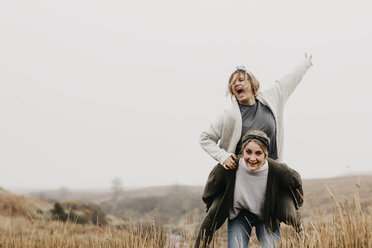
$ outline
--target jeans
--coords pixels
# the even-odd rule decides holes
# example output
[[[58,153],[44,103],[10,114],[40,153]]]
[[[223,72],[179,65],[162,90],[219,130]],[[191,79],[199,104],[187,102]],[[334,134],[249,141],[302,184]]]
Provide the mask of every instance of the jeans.
[[[254,226],[256,229],[256,234],[261,247],[266,248],[274,248],[279,246],[279,242],[280,234],[279,228],[272,232],[266,227],[265,223],[261,220],[255,215],[243,209],[236,218],[228,221],[228,238],[227,240],[228,244],[227,248],[246,248],[248,245],[252,229]]]

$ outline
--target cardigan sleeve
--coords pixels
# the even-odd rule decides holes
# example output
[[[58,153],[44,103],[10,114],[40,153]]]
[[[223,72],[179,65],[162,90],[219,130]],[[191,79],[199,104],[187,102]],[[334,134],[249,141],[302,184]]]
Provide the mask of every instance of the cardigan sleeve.
[[[278,170],[279,182],[282,187],[290,190],[294,199],[295,203],[296,206],[301,207],[303,204],[303,199],[304,195],[302,185],[302,180],[300,174],[296,171],[285,164],[281,162],[279,170],[278,168]]]
[[[285,102],[293,92],[303,77],[306,72],[312,64],[311,59],[309,58],[305,58],[302,62],[302,63],[298,65],[288,73],[278,79],[274,85],[274,88],[278,95],[282,97]]]
[[[199,142],[203,149],[213,158],[221,164],[229,157],[233,154],[231,153],[230,153],[223,149],[219,147],[218,143],[222,136],[223,129],[224,125],[224,114],[222,113],[212,122],[207,130],[203,131],[200,137]]]
[[[302,182],[301,177],[298,172],[292,169],[292,185],[290,185],[291,189],[292,192],[297,206],[300,207],[303,205],[304,194],[302,186]]]

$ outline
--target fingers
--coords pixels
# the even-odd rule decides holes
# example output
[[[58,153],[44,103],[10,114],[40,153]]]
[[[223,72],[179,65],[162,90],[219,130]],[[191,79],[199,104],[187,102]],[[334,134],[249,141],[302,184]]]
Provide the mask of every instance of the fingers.
[[[229,164],[226,160],[223,164],[224,169],[226,170],[230,170],[231,169],[230,166],[230,162]]]
[[[236,169],[236,166],[235,161],[230,167],[230,169]]]
[[[228,160],[228,164],[230,169],[235,169],[236,166],[235,162],[232,157],[229,157]]]
[[[226,170],[233,169],[237,168],[236,167],[236,164],[233,158],[233,155],[236,157],[235,154],[232,154],[232,156],[231,156],[225,160],[223,164],[222,165]]]
[[[237,165],[237,156],[235,154],[231,154],[233,155],[231,156],[233,161],[233,169],[236,169]]]
[[[305,58],[308,58],[308,55],[306,51],[305,54]],[[310,54],[309,58],[311,61],[312,57],[312,54]]]
[[[225,170],[229,170],[229,168],[226,164],[222,164],[222,165]]]
[[[313,64],[311,60],[312,60],[312,53],[308,58],[308,55],[306,51],[305,54],[305,59],[309,58],[310,62],[310,66],[314,65]]]

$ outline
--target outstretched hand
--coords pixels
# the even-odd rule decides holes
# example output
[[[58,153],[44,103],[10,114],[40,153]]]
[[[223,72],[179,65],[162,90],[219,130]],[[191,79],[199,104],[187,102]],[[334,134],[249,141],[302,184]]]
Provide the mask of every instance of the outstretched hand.
[[[311,53],[309,57],[306,51],[305,53],[305,58],[309,58],[311,63],[311,67],[313,65],[312,62],[312,55]]]

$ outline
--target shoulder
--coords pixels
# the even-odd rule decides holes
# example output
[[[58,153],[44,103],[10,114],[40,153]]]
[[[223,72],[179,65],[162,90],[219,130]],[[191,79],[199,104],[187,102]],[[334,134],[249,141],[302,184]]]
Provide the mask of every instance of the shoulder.
[[[281,163],[269,158],[268,157],[269,170],[271,170],[271,174],[272,173],[278,176],[283,177],[287,176],[291,174],[292,169],[285,164],[286,163]]]
[[[269,158],[268,160],[269,166],[269,173],[271,173],[278,177],[280,179],[279,180],[293,184],[294,184],[301,181],[301,178],[298,172],[291,168],[287,165],[285,163],[281,163],[273,160]]]
[[[282,100],[282,96],[280,95],[275,87],[271,87],[271,88],[258,92],[257,97],[258,100],[264,105],[270,108],[273,107],[277,106]]]
[[[235,111],[235,107],[233,104],[231,105],[227,108],[226,108],[222,111],[222,115],[226,118],[226,117],[230,117],[234,116],[234,111],[235,113],[234,109]]]
[[[222,111],[220,113],[217,118],[220,121],[225,122],[229,122],[237,119],[238,116],[239,118],[240,112],[239,106],[236,100],[232,100],[232,103],[226,108]]]
[[[286,164],[282,163],[281,163],[269,158],[267,159],[269,166],[270,170],[272,170],[272,172],[277,172],[283,169],[282,167],[284,167],[282,166]]]
[[[257,98],[257,102],[256,100],[257,104],[258,108],[259,108],[265,111],[269,111],[272,112],[271,107],[270,109],[270,105],[263,103],[262,100]]]
[[[232,114],[236,114],[237,111],[241,112],[240,111],[238,102],[234,96],[231,100],[231,104],[224,110],[225,113]]]

